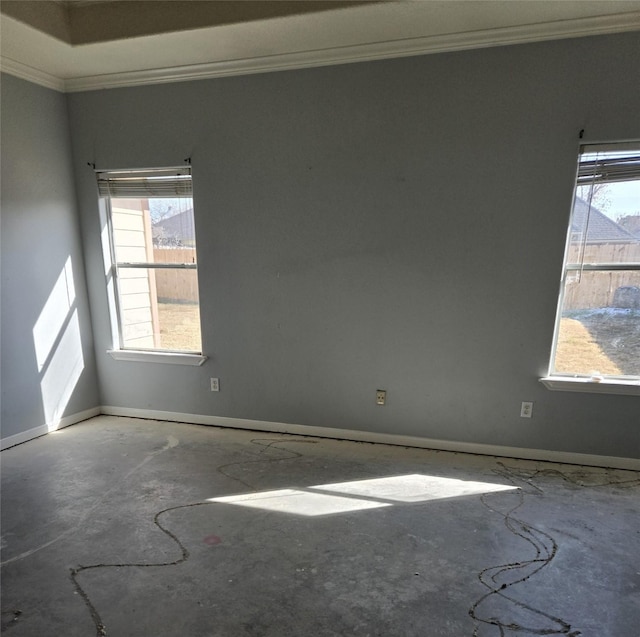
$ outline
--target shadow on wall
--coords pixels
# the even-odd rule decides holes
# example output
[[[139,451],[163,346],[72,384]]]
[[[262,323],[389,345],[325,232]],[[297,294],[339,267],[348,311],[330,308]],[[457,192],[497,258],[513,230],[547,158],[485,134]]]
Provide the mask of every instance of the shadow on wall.
[[[55,431],[58,427],[84,368],[80,328],[73,275],[71,257],[68,257],[33,328],[33,336],[45,421],[49,431]]]

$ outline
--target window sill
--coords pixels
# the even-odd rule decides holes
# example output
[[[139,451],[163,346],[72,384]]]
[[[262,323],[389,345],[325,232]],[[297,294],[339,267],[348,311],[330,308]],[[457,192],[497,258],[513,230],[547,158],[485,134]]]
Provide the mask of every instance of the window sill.
[[[171,352],[158,352],[135,350],[106,350],[115,360],[135,362],[145,362],[180,365],[195,366],[200,366],[207,360],[206,356],[199,354],[191,354]]]
[[[555,391],[566,391],[596,393],[626,395],[640,395],[640,381],[604,379],[600,380],[594,380],[591,378],[585,378],[554,376],[550,376],[539,379],[548,389]]]

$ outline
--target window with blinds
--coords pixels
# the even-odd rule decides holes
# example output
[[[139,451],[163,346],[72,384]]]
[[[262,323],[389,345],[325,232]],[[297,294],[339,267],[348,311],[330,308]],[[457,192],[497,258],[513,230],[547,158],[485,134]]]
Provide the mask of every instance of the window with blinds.
[[[570,220],[553,349],[549,375],[583,377],[597,382],[608,379],[640,381],[640,142],[632,143],[583,146],[580,150],[573,207]]]
[[[97,173],[98,192],[107,202],[112,267],[119,343],[113,345],[115,349],[142,350],[190,353],[202,353],[198,290],[196,242],[190,167],[139,171],[110,171]]]

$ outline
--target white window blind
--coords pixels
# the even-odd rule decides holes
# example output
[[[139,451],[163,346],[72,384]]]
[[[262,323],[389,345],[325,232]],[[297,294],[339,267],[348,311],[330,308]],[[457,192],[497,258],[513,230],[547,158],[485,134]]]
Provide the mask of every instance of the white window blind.
[[[581,157],[578,169],[577,186],[588,185],[597,183],[630,181],[640,179],[640,152],[636,145],[635,149],[627,151],[621,151],[614,153],[606,153],[607,147],[595,145],[581,147]]]
[[[98,188],[100,196],[106,196],[116,198],[157,198],[192,197],[191,167],[181,167],[156,170],[113,171],[97,172],[97,178]]]

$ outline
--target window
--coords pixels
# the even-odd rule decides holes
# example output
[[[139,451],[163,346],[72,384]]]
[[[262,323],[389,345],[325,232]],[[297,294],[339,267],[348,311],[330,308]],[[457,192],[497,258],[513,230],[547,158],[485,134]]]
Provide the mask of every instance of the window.
[[[575,194],[569,230],[549,378],[571,378],[589,383],[640,385],[640,142],[633,144],[586,146],[581,148]]]
[[[128,350],[201,354],[201,344],[196,253],[191,174],[189,168],[142,171],[102,172],[97,174],[99,195],[105,198],[108,221],[113,297],[115,308],[114,350]]]

